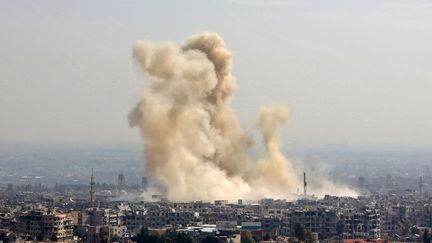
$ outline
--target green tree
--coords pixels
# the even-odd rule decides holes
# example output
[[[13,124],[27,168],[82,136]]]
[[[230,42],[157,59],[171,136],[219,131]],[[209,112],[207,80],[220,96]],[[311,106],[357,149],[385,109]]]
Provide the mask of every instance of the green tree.
[[[268,232],[263,236],[263,240],[266,241],[272,240],[272,239],[269,233]]]
[[[3,233],[0,233],[0,241],[4,241],[2,242],[7,243],[9,242],[9,240],[5,232],[1,232]]]
[[[423,238],[422,236],[423,240],[423,243],[431,243],[431,237],[430,237],[427,229],[426,228],[423,232]]]
[[[413,228],[412,226],[410,230],[412,235],[418,234],[419,236],[421,234],[421,230],[417,227],[415,225]]]
[[[139,243],[146,243],[144,242],[153,243],[158,243],[158,238],[155,236],[151,236],[149,233],[148,229],[144,227],[142,227],[140,233],[136,236],[131,239]]]
[[[241,239],[241,243],[255,243],[255,240],[254,240],[252,235],[250,231],[246,231],[242,236]]]
[[[157,235],[157,242],[160,243],[171,243],[172,241],[163,234],[164,235]]]
[[[219,242],[217,238],[213,235],[208,235],[200,242],[203,243],[217,243]]]
[[[399,222],[399,226],[401,235],[406,236],[408,236],[411,231],[412,225],[410,221],[409,220],[406,220]]]
[[[343,221],[341,220],[337,222],[336,226],[336,230],[338,235],[342,235],[344,233],[345,229],[345,225]]]
[[[55,242],[59,239],[58,238],[56,234],[52,234],[50,238],[50,240]]]
[[[178,243],[191,243],[195,242],[193,240],[188,234],[181,232],[180,233],[174,232],[173,242]]]
[[[172,231],[165,234],[160,235],[158,234],[149,234],[149,232],[147,228],[142,228],[140,233],[136,236],[132,238],[132,242],[133,241],[140,243],[191,243],[195,243],[194,239],[189,235],[185,233]]]
[[[44,239],[43,240],[43,235],[42,234],[38,234],[36,237],[36,240],[39,241],[43,241]]]
[[[297,222],[293,224],[294,235],[297,239],[301,241],[305,241],[306,237],[306,230],[303,224],[297,223]]]
[[[308,230],[306,230],[305,241],[307,243],[315,243],[315,240],[313,238],[312,232],[311,232]]]
[[[315,242],[313,238],[312,232],[311,232],[305,228],[303,224],[298,223],[294,223],[293,230],[294,228],[294,236],[298,238],[299,240],[307,243],[311,243]]]
[[[114,235],[111,239],[111,242],[119,242],[120,241],[120,237],[118,235]]]

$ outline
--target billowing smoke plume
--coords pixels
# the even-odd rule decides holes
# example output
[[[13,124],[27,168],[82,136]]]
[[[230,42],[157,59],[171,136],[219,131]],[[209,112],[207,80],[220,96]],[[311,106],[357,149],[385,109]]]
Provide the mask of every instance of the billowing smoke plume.
[[[262,107],[259,114],[259,124],[266,153],[264,157],[257,161],[252,160],[248,154],[252,144],[251,138],[242,128],[230,105],[230,98],[236,86],[235,78],[231,73],[231,53],[226,48],[223,40],[218,34],[205,32],[191,37],[182,47],[172,43],[154,43],[147,41],[138,41],[134,47],[134,56],[143,70],[151,76],[153,80],[151,87],[145,91],[141,100],[130,115],[131,126],[137,125],[141,129],[145,144],[146,172],[167,188],[168,197],[173,200],[198,200],[252,198],[271,196],[276,197],[287,197],[302,186],[290,161],[286,159],[280,150],[279,137],[279,128],[287,121],[289,113],[287,108],[281,105]]]

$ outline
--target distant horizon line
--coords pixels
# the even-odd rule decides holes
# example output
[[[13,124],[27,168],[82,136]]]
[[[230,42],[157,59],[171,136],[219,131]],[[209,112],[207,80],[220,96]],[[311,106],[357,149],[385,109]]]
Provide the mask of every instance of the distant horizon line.
[[[389,145],[374,146],[354,145],[347,143],[332,143],[324,144],[314,143],[314,145],[300,145],[290,146],[286,145],[282,147],[284,151],[313,152],[313,151],[322,152],[335,152],[339,151],[344,152],[412,152],[432,153],[432,146],[417,146],[419,147],[411,146]],[[0,141],[0,148],[11,147],[28,147],[50,149],[62,149],[66,148],[73,149],[109,149],[132,150],[143,150],[143,143],[124,142],[114,143],[71,143],[67,142],[59,143],[47,143],[25,142],[12,142]]]

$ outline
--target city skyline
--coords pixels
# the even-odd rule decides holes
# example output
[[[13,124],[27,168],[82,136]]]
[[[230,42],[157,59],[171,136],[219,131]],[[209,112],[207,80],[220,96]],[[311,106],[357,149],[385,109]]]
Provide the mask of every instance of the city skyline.
[[[73,243],[395,243],[432,243],[432,115],[430,111],[432,83],[432,2],[427,0],[162,0],[31,1],[0,0],[0,224],[0,243],[56,242]]]

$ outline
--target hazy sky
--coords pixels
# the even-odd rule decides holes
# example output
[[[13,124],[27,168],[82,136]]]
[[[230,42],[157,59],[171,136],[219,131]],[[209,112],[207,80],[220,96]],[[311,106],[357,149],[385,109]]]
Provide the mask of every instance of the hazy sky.
[[[432,2],[412,0],[311,1],[301,0],[137,1],[10,1],[0,0],[0,143],[89,144],[111,144],[132,145],[141,143],[136,129],[129,128],[127,115],[138,100],[143,88],[149,84],[148,77],[143,76],[131,57],[133,43],[139,39],[182,42],[190,35],[204,31],[212,31],[220,33],[233,53],[233,72],[238,80],[238,87],[233,99],[233,105],[246,128],[251,131],[256,128],[256,114],[260,104],[286,102],[292,109],[292,117],[284,134],[285,146],[310,147],[323,144],[346,143],[353,146],[370,147],[432,148],[432,28]]]

